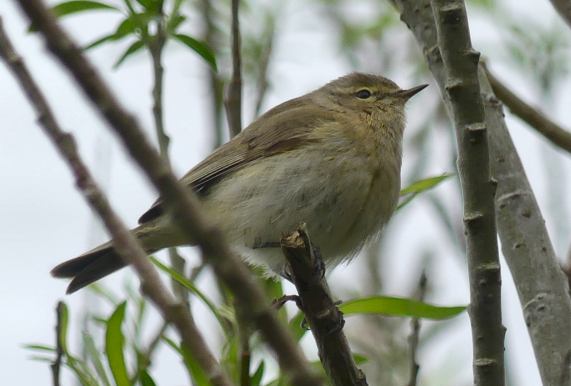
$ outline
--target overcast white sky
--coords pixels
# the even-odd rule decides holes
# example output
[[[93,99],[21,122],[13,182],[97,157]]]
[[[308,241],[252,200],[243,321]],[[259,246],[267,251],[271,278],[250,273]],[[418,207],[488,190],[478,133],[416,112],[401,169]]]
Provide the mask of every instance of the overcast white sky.
[[[85,294],[64,297],[66,283],[49,277],[49,269],[63,260],[78,255],[105,236],[93,236],[92,216],[80,195],[76,192],[69,172],[35,123],[35,116],[17,85],[4,67],[0,66],[0,178],[0,245],[2,249],[0,278],[0,380],[2,384],[49,384],[50,376],[48,365],[29,360],[30,353],[21,347],[26,343],[51,343],[54,339],[55,302],[65,298],[75,315],[79,314],[86,301]],[[86,103],[65,72],[46,53],[36,36],[25,33],[26,24],[12,1],[0,1],[0,12],[6,29],[47,95],[63,127],[75,134],[85,159],[102,181],[116,209],[128,223],[134,225],[138,217],[154,200],[155,195],[137,169],[123,154],[117,142]],[[320,28],[302,0],[295,0],[285,7],[283,34],[278,43],[271,74],[275,86],[268,97],[266,108],[311,90],[332,79],[354,70],[341,60],[331,38],[332,31],[326,27]],[[189,52],[174,47],[167,53],[166,110],[167,127],[173,139],[172,156],[176,171],[181,174],[208,154],[212,141],[203,102],[208,96],[201,80],[206,73],[206,66]],[[439,236],[431,222],[431,211],[419,201],[416,210],[397,215],[389,248],[399,259],[386,268],[395,271],[386,285],[391,294],[407,296],[415,277],[410,277],[409,265],[418,263],[420,257],[414,255],[415,247]],[[148,60],[142,55],[128,62],[118,71],[111,71],[111,65],[121,48],[112,47],[94,51],[90,55],[123,101],[150,130],[150,74]],[[514,386],[536,386],[540,383],[511,279],[504,268],[504,323],[508,329],[506,342],[515,370]],[[562,192],[568,183],[570,158],[551,149],[545,142],[516,120],[509,118],[509,124],[542,207],[546,206],[552,187],[546,188],[541,153],[550,150],[560,167]],[[443,385],[469,384],[471,350],[468,318],[462,315],[454,324],[449,342],[421,353],[421,364],[436,368],[449,361],[451,367],[464,363],[456,380],[443,380]],[[441,304],[466,304],[469,300],[464,266],[453,256],[442,254],[436,263],[432,279],[435,289],[432,301]],[[64,24],[84,42],[112,28],[115,23],[105,15],[71,18]],[[508,1],[523,14],[532,15],[542,24],[556,20],[548,1]],[[156,377],[163,384],[183,384],[186,380],[176,359],[169,361],[168,353],[162,353]],[[494,36],[485,22],[474,22],[472,32],[475,47],[483,51],[494,46]],[[568,123],[569,80],[558,93],[562,100],[548,108],[560,122]],[[534,94],[528,82],[522,80],[506,66],[498,65],[496,69],[522,93],[531,98]],[[360,288],[350,280],[359,266],[338,268],[333,277],[347,288]],[[433,86],[413,101],[410,112],[439,98],[437,87]],[[393,78],[404,87],[412,85],[412,70],[405,67]],[[120,288],[126,272],[105,281],[112,287]],[[429,166],[432,175],[450,171],[442,163]],[[565,254],[569,238],[557,241],[558,252]],[[547,224],[551,229],[550,214],[546,213]],[[411,125],[419,124],[413,115]]]

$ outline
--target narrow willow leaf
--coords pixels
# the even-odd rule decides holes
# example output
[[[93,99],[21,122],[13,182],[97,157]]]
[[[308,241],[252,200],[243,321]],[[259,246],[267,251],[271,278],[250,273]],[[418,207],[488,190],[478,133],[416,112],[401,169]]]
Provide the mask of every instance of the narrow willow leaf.
[[[184,364],[187,369],[188,373],[194,382],[193,384],[196,386],[212,386],[202,368],[199,364],[193,357],[189,351],[180,346],[172,340],[165,336],[162,337],[163,341],[167,342],[167,345],[176,351],[182,359]]]
[[[40,344],[27,344],[23,345],[23,348],[30,350],[36,351],[55,352],[56,352],[56,348],[51,346]]]
[[[265,370],[265,363],[266,362],[262,361],[254,373],[251,378],[251,386],[260,386]]]
[[[137,40],[129,46],[125,52],[118,59],[113,66],[114,69],[117,69],[127,58],[143,48],[144,44],[142,40]]]
[[[361,354],[353,353],[353,358],[355,362],[356,365],[362,365],[368,362],[368,358],[365,356]]]
[[[150,258],[154,265],[162,271],[168,274],[171,278],[184,287],[199,298],[210,310],[219,322],[223,329],[226,327],[225,318],[215,304],[197,287],[192,282],[175,270],[168,266],[164,264],[159,260],[152,256]]]
[[[88,44],[84,48],[84,50],[92,49],[104,43],[109,42],[116,42],[130,35],[130,34],[134,34],[137,26],[137,22],[133,16],[129,16],[122,21],[113,33],[105,35]]]
[[[182,43],[190,48],[207,61],[214,71],[217,71],[217,65],[215,55],[209,46],[205,43],[195,39],[188,35],[182,34],[174,34],[175,39]]]
[[[102,2],[90,0],[73,0],[60,3],[51,8],[52,12],[57,16],[60,17],[78,13],[83,12],[94,10],[105,10],[120,11],[116,7]]]
[[[407,196],[398,204],[397,209],[398,210],[405,206],[409,203],[419,194],[423,192],[433,188],[448,178],[454,175],[450,173],[444,173],[444,174],[419,180],[413,183],[400,191],[400,197]]]
[[[140,382],[141,386],[156,386],[156,384],[154,380],[146,370],[143,370],[140,376]]]
[[[444,173],[444,174],[419,180],[414,182],[405,188],[400,191],[400,195],[403,196],[409,194],[417,194],[430,189],[436,186],[448,178],[454,175],[450,173]]]
[[[105,386],[111,386],[105,367],[101,359],[101,352],[99,351],[93,338],[88,332],[83,332],[82,337],[83,342],[83,346],[87,353],[88,354],[87,359],[92,364],[94,369],[100,380]]]
[[[124,351],[124,336],[121,328],[125,316],[126,302],[122,302],[115,310],[108,320],[105,335],[105,351],[110,369],[117,386],[130,386],[130,383],[125,362]]]
[[[432,305],[413,299],[383,296],[372,296],[374,297],[363,298],[349,301],[340,305],[339,308],[345,315],[364,314],[379,314],[391,316],[398,316],[424,318],[438,320],[450,318],[463,312],[467,306],[460,306],[448,307]]]
[[[168,32],[172,34],[173,33],[177,30],[180,25],[186,20],[185,16],[179,14],[173,17],[168,21],[167,28]]]

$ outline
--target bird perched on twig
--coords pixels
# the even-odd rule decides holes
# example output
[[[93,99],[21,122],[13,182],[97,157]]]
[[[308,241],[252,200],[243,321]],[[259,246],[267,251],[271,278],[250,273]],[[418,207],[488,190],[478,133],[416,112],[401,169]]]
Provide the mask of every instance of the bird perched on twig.
[[[251,264],[269,267],[269,272],[282,273],[285,260],[279,247],[281,235],[294,229],[304,221],[313,241],[320,248],[326,266],[333,266],[354,256],[366,241],[379,234],[395,209],[399,197],[403,131],[405,127],[405,103],[427,85],[402,90],[390,80],[380,76],[360,73],[353,73],[333,81],[314,91],[274,107],[188,172],[180,181],[199,196],[204,211],[222,231],[232,248]],[[125,266],[124,262],[108,242],[53,268],[52,275],[72,279],[67,293],[75,291]],[[132,230],[149,255],[164,248],[194,243],[191,236],[184,234],[173,224],[159,199],[139,219],[140,225]]]

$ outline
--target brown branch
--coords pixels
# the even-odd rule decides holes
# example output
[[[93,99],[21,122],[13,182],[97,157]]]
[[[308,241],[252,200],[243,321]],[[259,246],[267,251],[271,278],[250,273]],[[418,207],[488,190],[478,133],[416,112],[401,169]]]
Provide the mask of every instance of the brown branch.
[[[239,258],[232,253],[219,230],[200,212],[197,199],[190,191],[180,184],[157,152],[146,138],[141,127],[132,115],[128,113],[111,92],[106,83],[76,45],[59,26],[53,16],[40,0],[18,0],[19,4],[31,21],[43,35],[48,48],[70,72],[86,96],[120,138],[123,144],[159,192],[176,225],[186,234],[192,234],[201,249],[202,257],[212,265],[216,274],[233,293],[242,306],[249,309],[248,315],[250,322],[256,326],[277,355],[280,366],[289,381],[297,386],[322,385],[322,380],[313,373],[291,334],[278,319],[261,289]]]
[[[215,73],[209,65],[208,70],[208,84],[210,92],[210,107],[212,118],[212,122],[214,122],[214,137],[213,148],[217,148],[223,144],[224,133],[223,120],[223,109],[224,91],[223,83],[216,72]],[[220,31],[216,27],[214,22],[215,16],[213,7],[210,0],[200,0],[199,5],[202,19],[204,23],[204,29],[202,33],[202,40],[206,42],[209,47],[216,51],[219,44],[219,39]]]
[[[486,74],[494,93],[502,103],[503,103],[509,108],[511,112],[517,116],[558,147],[571,153],[571,133],[566,130],[551,120],[540,111],[527,103],[521,99],[514,93],[503,83],[498,79],[486,68]]]
[[[225,103],[231,138],[241,132],[242,120],[241,114],[242,104],[242,89],[241,66],[240,40],[239,17],[239,6],[240,0],[231,0],[232,18],[231,34],[232,44],[232,76],[228,88]]]
[[[571,27],[571,0],[550,0],[553,6],[568,25]]]
[[[270,61],[273,51],[275,35],[275,19],[272,15],[268,15],[266,19],[266,28],[261,38],[262,42],[261,57],[255,59],[259,62],[259,67],[257,73],[257,85],[255,106],[254,115],[256,117],[260,115],[261,109],[269,87],[268,76]]]
[[[420,336],[420,318],[414,317],[411,321],[411,333],[408,338],[410,347],[410,372],[408,386],[417,386],[417,380],[420,367],[417,361],[417,354]],[[425,272],[423,270],[419,281],[417,294],[416,298],[420,301],[424,301],[427,285],[427,277]]]
[[[479,53],[472,48],[467,17],[463,0],[432,0],[431,2],[436,24],[438,44],[443,61],[445,76],[445,90],[450,102],[450,108],[455,127],[458,146],[458,162],[464,205],[464,219],[466,239],[466,250],[470,288],[470,300],[469,312],[472,330],[474,382],[476,386],[495,385],[500,386],[505,384],[504,358],[504,343],[505,329],[502,324],[501,309],[501,275],[496,232],[494,200],[495,187],[490,176],[488,136],[478,77]]]
[[[159,309],[165,319],[172,323],[177,329],[184,343],[196,357],[201,366],[209,376],[212,383],[221,386],[230,386],[231,384],[209,349],[196,327],[187,309],[180,306],[163,285],[157,272],[147,257],[141,246],[114,212],[105,196],[96,184],[89,171],[80,157],[72,135],[63,131],[57,122],[46,100],[21,58],[15,51],[3,29],[0,18],[0,54],[20,84],[37,113],[40,124],[72,171],[75,177],[77,186],[82,194],[93,210],[97,212],[112,237],[113,245],[120,256],[137,271],[143,290]],[[40,15],[47,15],[53,25],[53,18],[43,4],[36,2],[37,9]],[[28,1],[24,1],[28,5],[32,4]]]
[[[492,173],[498,182],[496,197],[496,215],[502,250],[516,286],[542,380],[544,385],[558,385],[569,374],[569,367],[566,359],[571,351],[571,300],[568,293],[569,289],[566,279],[561,271],[541,213],[519,157],[507,129],[500,104],[494,94],[481,67],[479,73],[481,90],[484,96],[486,117],[486,124],[489,129]],[[435,23],[429,0],[392,0],[399,10],[402,19],[414,35],[424,55],[431,72],[443,91],[445,87],[444,67],[437,44]],[[450,101],[443,92],[445,105],[450,109]]]
[[[56,337],[56,357],[54,361],[50,366],[52,371],[53,386],[60,386],[61,384],[60,375],[64,353],[63,343],[65,338],[62,334],[63,330],[63,322],[64,315],[65,305],[62,301],[58,301],[56,308],[56,315],[57,317],[55,329]],[[2,21],[0,18],[0,40],[4,40],[5,35],[2,26]],[[0,41],[0,47],[4,44]],[[2,46],[0,50],[4,51]]]
[[[304,223],[299,229],[283,237],[281,241],[281,247],[291,269],[291,278],[297,289],[300,300],[300,306],[310,327],[317,344],[320,359],[326,372],[334,386],[363,386],[368,385],[365,376],[361,370],[356,367],[350,348],[342,328],[344,324],[343,316],[332,299],[328,285],[323,275],[323,263],[316,249],[311,243]]]

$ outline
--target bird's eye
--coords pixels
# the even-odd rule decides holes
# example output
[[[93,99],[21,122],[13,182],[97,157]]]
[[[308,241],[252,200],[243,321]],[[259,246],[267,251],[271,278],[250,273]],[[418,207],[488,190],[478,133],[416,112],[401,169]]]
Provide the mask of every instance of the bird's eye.
[[[357,98],[362,99],[368,99],[370,96],[371,98],[371,93],[369,90],[365,89],[360,89],[362,90],[357,91],[355,95]]]

